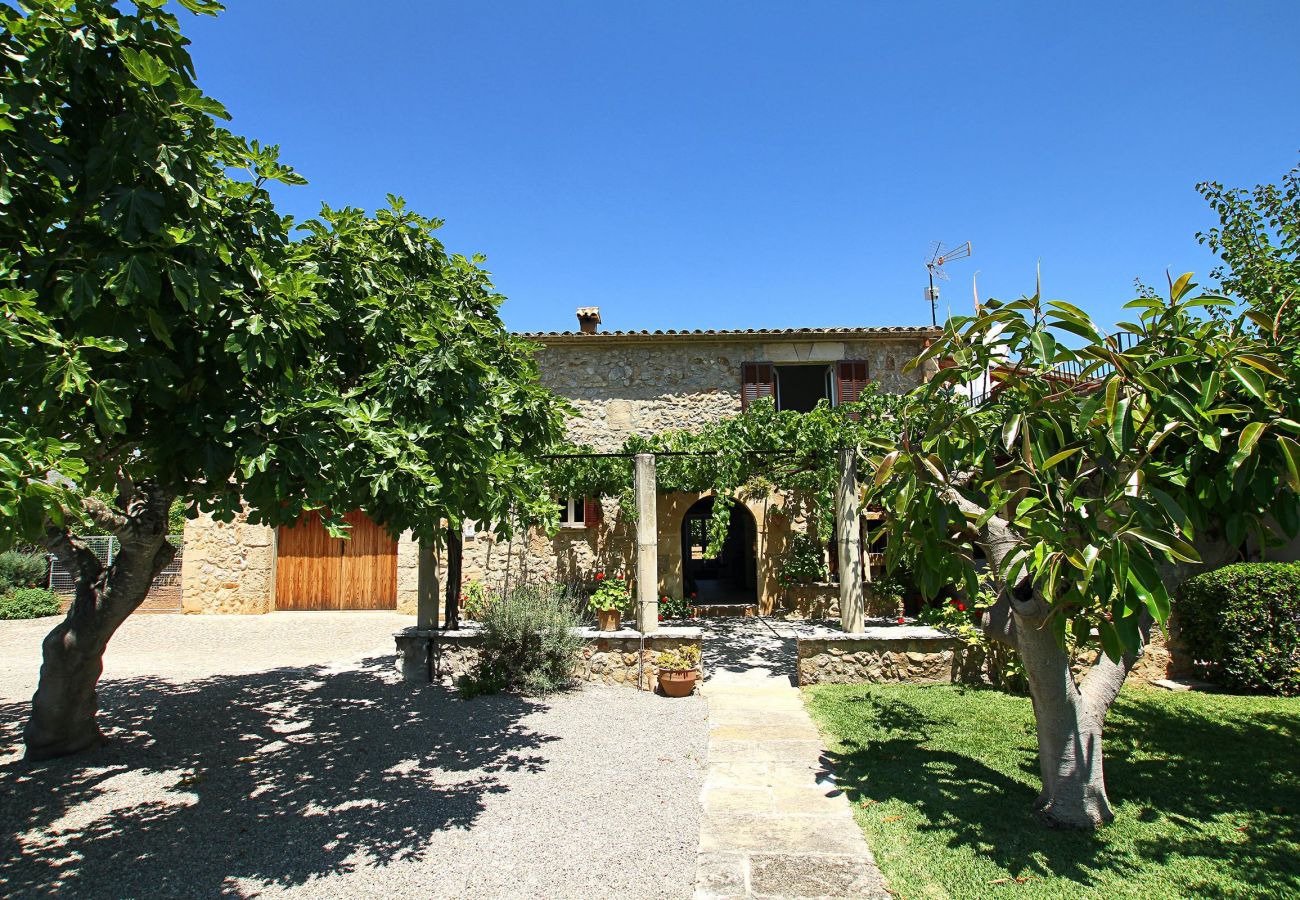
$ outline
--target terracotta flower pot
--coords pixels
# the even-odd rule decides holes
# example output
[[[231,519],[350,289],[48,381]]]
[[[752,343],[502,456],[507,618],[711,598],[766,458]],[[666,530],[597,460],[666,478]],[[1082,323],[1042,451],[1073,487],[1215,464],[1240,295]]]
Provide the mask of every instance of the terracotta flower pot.
[[[620,610],[613,609],[611,610],[598,610],[597,615],[598,629],[602,631],[620,631],[621,614]]]
[[[700,673],[697,669],[682,671],[662,670],[658,671],[658,680],[661,693],[669,697],[683,697],[688,696],[693,692]]]

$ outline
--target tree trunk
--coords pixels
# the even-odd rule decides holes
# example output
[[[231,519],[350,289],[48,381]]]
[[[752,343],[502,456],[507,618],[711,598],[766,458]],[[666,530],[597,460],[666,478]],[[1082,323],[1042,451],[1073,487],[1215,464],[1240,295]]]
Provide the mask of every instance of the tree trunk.
[[[102,671],[102,656],[113,633],[144,600],[154,577],[174,558],[176,551],[165,539],[166,513],[171,497],[151,498],[136,518],[124,519],[120,550],[111,566],[106,569],[86,546],[60,530],[50,530],[46,544],[76,575],[74,598],[66,616],[42,641],[43,660],[30,716],[24,728],[25,758],[39,760],[73,754],[100,744],[103,738],[95,718],[98,710],[97,683]],[[155,507],[161,503],[161,517]]]
[[[444,614],[444,628],[450,630],[459,628],[459,604],[462,588],[463,533],[461,529],[456,527],[448,527],[446,534],[447,554],[445,607]]]
[[[1104,785],[1102,733],[1105,710],[1098,710],[1080,690],[1072,673],[1069,654],[1059,646],[1051,630],[1038,621],[1017,615],[1016,622],[1018,648],[1026,671],[1036,722],[1042,790],[1033,807],[1040,820],[1051,827],[1091,829],[1112,821],[1113,815]]]

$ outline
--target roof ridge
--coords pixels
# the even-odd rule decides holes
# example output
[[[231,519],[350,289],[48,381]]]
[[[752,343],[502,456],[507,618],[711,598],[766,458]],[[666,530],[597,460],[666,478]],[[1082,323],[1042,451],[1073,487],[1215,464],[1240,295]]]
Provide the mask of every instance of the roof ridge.
[[[590,338],[628,336],[705,336],[826,334],[830,333],[885,334],[889,333],[914,334],[936,332],[940,330],[937,326],[836,326],[832,327],[813,327],[738,329],[671,329],[611,330],[588,333],[570,330],[558,331],[530,331],[513,333],[522,337],[567,337],[572,336]]]

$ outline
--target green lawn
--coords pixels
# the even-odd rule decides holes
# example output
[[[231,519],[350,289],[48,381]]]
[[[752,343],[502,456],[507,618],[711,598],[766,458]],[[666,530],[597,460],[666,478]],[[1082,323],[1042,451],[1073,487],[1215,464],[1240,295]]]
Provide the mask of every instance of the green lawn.
[[[1300,897],[1300,700],[1167,692],[1139,687],[1126,687],[1108,720],[1105,744],[1107,785],[1117,820],[1096,833],[1052,832],[1035,825],[1029,811],[1038,789],[1035,738],[1030,700],[998,692],[946,686],[822,685],[805,690],[810,709],[829,740],[840,781],[891,888],[903,899],[934,898]]]

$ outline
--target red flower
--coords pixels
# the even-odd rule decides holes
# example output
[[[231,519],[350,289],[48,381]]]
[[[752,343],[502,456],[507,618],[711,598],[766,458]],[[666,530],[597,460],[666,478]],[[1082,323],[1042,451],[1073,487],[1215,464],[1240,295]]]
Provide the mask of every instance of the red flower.
[[[602,572],[598,572],[595,576],[596,581],[602,580],[605,578],[605,574]]]
[[[662,613],[658,615],[658,621],[663,621],[665,617]]]
[[[665,602],[665,603],[669,601],[669,599],[666,595],[661,598],[661,602]]]
[[[963,612],[966,611],[966,607],[964,603],[958,602],[957,601],[956,606],[958,610]]]
[[[904,617],[899,616],[897,620],[898,625],[899,624],[903,624],[906,622],[905,621]]]

